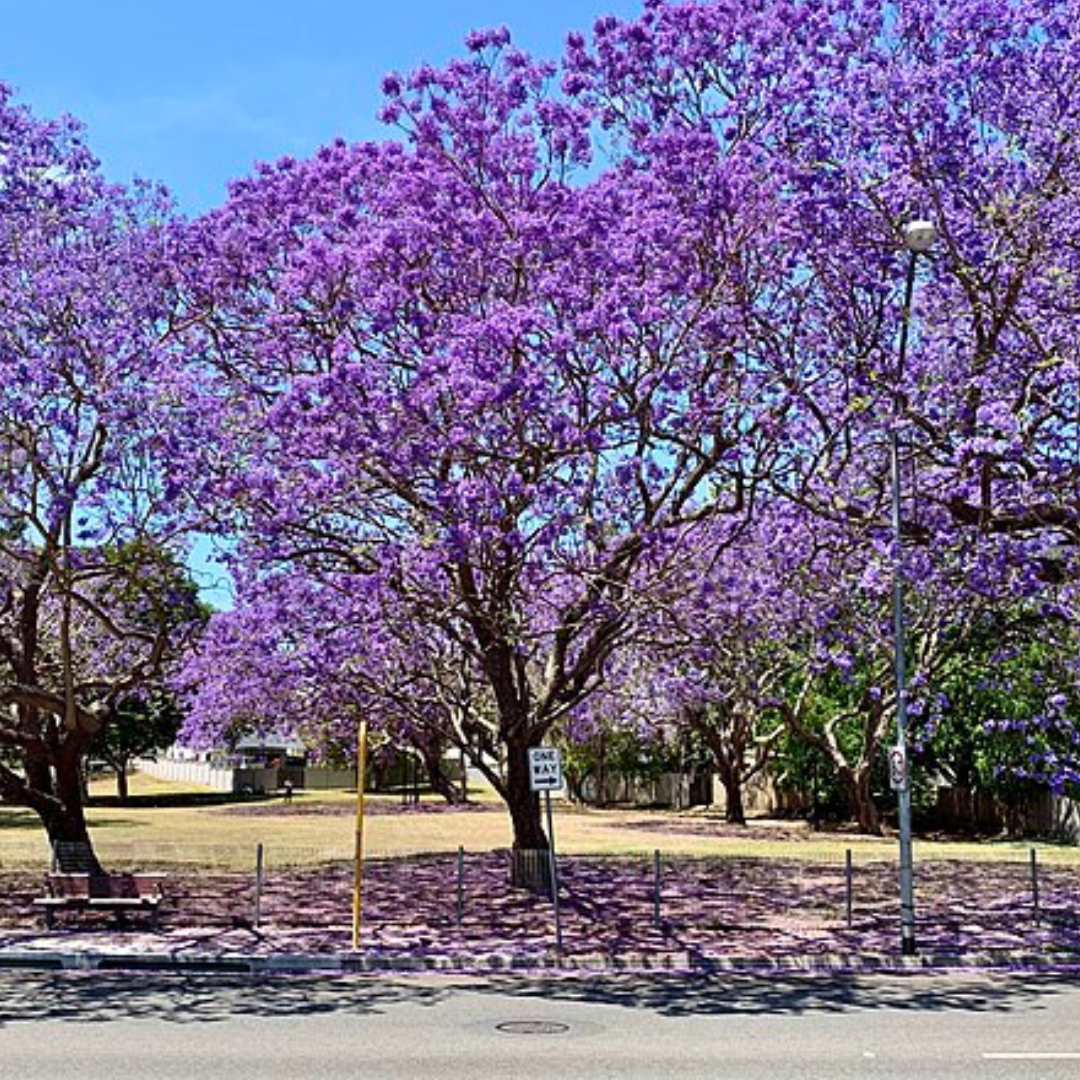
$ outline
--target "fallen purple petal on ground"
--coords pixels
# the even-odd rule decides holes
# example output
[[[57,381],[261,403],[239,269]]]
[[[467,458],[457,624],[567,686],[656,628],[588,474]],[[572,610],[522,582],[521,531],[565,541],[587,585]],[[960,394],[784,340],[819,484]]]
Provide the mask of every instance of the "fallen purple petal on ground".
[[[677,966],[743,958],[771,962],[793,958],[893,954],[899,950],[896,869],[888,862],[861,864],[853,875],[850,925],[844,867],[796,861],[744,858],[665,860],[662,869],[658,924],[653,861],[639,858],[564,857],[559,864],[562,956],[613,964],[625,961]],[[39,893],[39,876],[13,870],[0,875],[0,948],[48,939],[58,947],[166,951],[176,956],[231,953],[264,956],[283,954],[338,955],[352,950],[353,876],[349,863],[312,868],[270,868],[265,876],[257,913],[252,875],[194,871],[173,873],[169,880],[167,903],[159,932],[132,918],[130,927],[118,930],[109,914],[78,913],[62,916],[56,930],[44,935],[31,899]],[[368,862],[365,867],[361,934],[363,954],[387,958],[440,957],[464,967],[481,958],[539,959],[552,953],[555,942],[554,910],[550,900],[510,886],[506,853],[470,854],[464,864],[459,921],[457,861],[453,854]],[[1037,912],[1024,865],[1006,863],[932,862],[918,867],[917,926],[921,951],[960,954],[991,950],[1022,950],[1036,954],[1080,954],[1080,876],[1074,869],[1047,867],[1042,871]]]

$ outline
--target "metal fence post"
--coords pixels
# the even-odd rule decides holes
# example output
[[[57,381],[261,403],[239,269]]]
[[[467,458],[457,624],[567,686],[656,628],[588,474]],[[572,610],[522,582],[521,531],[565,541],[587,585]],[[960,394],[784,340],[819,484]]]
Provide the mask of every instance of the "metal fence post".
[[[462,925],[463,921],[464,903],[464,861],[465,855],[463,846],[459,846],[457,856],[456,912],[456,924],[459,929]]]
[[[261,907],[263,887],[264,859],[264,851],[263,842],[258,842],[256,850],[255,891],[254,908],[254,928],[259,929],[261,921]]]
[[[1038,926],[1040,918],[1040,906],[1038,873],[1037,852],[1035,848],[1031,848],[1030,853],[1030,865],[1031,883],[1033,914],[1035,925]]]
[[[846,849],[845,860],[846,923],[850,929],[853,924],[853,855],[851,847]]]
[[[659,849],[654,849],[653,898],[653,925],[660,928],[661,922],[661,870],[660,853]]]

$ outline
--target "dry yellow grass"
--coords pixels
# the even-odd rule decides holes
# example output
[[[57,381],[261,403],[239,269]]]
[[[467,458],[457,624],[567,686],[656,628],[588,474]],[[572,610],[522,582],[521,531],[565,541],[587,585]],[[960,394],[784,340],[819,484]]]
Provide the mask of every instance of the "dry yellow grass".
[[[355,793],[346,792],[297,792],[291,806],[278,799],[226,805],[92,807],[87,811],[95,846],[108,864],[185,865],[239,869],[253,865],[257,845],[263,844],[267,863],[311,864],[352,857],[355,843]],[[896,859],[896,842],[839,834],[813,833],[802,822],[755,826],[748,830],[731,829],[708,815],[656,811],[587,809],[558,804],[555,818],[557,848],[567,854],[651,856],[657,848],[666,857],[738,856],[787,858],[841,864],[849,848],[857,862]],[[450,810],[434,799],[406,812],[395,797],[368,797],[364,831],[366,856],[373,858],[465,849],[473,853],[510,846],[509,817],[490,793],[479,792],[475,809]],[[0,867],[43,866],[49,857],[45,837],[36,816],[25,810],[0,807]],[[1032,844],[1024,842],[947,842],[916,842],[916,859],[1027,860]],[[133,795],[196,792],[137,773],[132,779]],[[1080,849],[1039,844],[1040,862],[1080,866]],[[93,794],[113,794],[112,781],[96,781]]]

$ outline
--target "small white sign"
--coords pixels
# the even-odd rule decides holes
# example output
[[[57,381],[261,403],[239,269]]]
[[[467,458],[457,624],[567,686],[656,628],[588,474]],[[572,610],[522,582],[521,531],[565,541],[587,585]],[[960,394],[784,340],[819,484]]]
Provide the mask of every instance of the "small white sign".
[[[537,747],[529,749],[528,754],[531,790],[535,792],[560,790],[563,785],[560,754],[558,749],[553,747]]]
[[[901,791],[906,790],[908,783],[908,766],[906,749],[900,744],[889,749],[889,771],[891,788],[895,791]]]

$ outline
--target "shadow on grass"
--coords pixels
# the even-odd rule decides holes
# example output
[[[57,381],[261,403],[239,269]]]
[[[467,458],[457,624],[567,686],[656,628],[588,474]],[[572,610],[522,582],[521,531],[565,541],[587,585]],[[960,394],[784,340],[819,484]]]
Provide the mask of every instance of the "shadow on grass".
[[[287,803],[280,797],[275,797],[272,801],[262,800],[262,805],[248,801],[251,805],[223,805],[215,812],[221,815],[254,816],[308,816],[353,818],[356,814],[356,803],[348,801],[333,802],[311,801],[299,798]],[[375,796],[369,799],[365,808],[365,817],[444,816],[450,818],[463,815],[490,815],[505,814],[505,810],[498,804],[472,802],[452,805],[444,802],[423,802],[412,804],[403,804]]]
[[[860,866],[852,881],[850,922],[847,917],[848,895],[843,867],[749,858],[668,860],[661,867],[659,902],[651,859],[579,857],[560,860],[562,945],[567,956],[633,963],[644,956],[684,969],[700,969],[741,957],[781,962],[792,957],[894,955],[899,951],[896,868],[886,863]],[[468,854],[460,879],[454,855],[436,855],[366,861],[362,884],[364,947],[379,956],[441,955],[460,961],[497,954],[540,958],[555,945],[554,910],[549,900],[509,886],[507,853]],[[1080,877],[1075,870],[1048,868],[1042,872],[1037,910],[1024,866],[941,862],[919,867],[917,918],[921,952],[960,953],[991,949],[1070,952],[1080,960]],[[258,917],[260,937],[244,945],[261,950],[324,953],[348,952],[351,940],[353,867],[338,863],[310,869],[268,864],[259,895],[253,874],[171,873],[165,921],[170,927],[253,928]]]
[[[0,806],[0,830],[30,829],[41,830],[41,819],[37,814],[29,810]]]
[[[844,866],[758,858],[663,859],[658,894],[652,859],[573,856],[560,859],[562,952],[580,968],[681,971],[691,982],[697,973],[736,968],[745,961],[784,969],[791,959],[897,957],[899,950],[896,866],[886,862],[860,865],[851,878],[850,907]],[[506,958],[539,965],[550,958],[555,945],[554,909],[549,900],[509,886],[507,852],[467,854],[460,879],[454,854],[367,860],[363,870],[362,950],[374,960],[435,957],[465,972]],[[270,859],[258,892],[254,874],[173,868],[168,871],[162,933],[147,947],[192,957],[207,953],[340,955],[351,952],[353,868],[348,862],[296,868]],[[994,949],[1080,963],[1080,871],[1049,866],[1040,872],[1037,908],[1028,869],[1020,863],[920,862],[917,871],[917,939],[922,954],[965,954]],[[40,888],[40,874],[0,874],[0,928],[16,932],[38,927],[39,917],[30,901]],[[99,913],[65,915],[61,934],[87,931],[104,950],[114,944],[109,916]]]
[[[9,830],[33,830],[41,833],[43,845],[47,847],[46,835],[43,830],[41,818],[33,811],[29,810],[0,807],[0,831]],[[95,816],[91,826],[94,833],[103,830],[122,828],[127,829],[138,829],[145,828],[152,823],[144,819],[120,816],[99,817]]]
[[[250,794],[219,792],[163,792],[154,794],[131,794],[122,800],[116,795],[94,795],[87,800],[86,805],[91,808],[175,808],[264,804],[278,797],[267,794]]]

